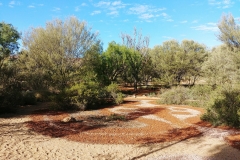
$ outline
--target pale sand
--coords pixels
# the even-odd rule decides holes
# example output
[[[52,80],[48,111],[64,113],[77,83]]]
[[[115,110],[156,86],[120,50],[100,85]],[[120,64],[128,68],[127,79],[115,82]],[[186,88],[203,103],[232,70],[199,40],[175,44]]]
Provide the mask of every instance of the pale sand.
[[[0,118],[0,160],[13,159],[33,159],[31,160],[40,159],[51,159],[55,160],[57,159],[61,160],[72,159],[89,160],[94,159],[105,160],[117,159],[121,160],[128,159],[146,159],[153,160],[157,159],[160,160],[164,159],[169,160],[169,159],[198,160],[204,159],[205,160],[224,160],[222,159],[231,160],[240,159],[240,151],[227,145],[223,138],[225,136],[229,134],[226,131],[217,129],[200,127],[199,129],[204,131],[204,134],[198,137],[192,138],[178,142],[167,142],[155,144],[141,145],[129,145],[97,144],[88,144],[70,141],[59,138],[52,138],[35,133],[29,130],[24,123],[30,120],[29,116],[23,116],[16,118]]]

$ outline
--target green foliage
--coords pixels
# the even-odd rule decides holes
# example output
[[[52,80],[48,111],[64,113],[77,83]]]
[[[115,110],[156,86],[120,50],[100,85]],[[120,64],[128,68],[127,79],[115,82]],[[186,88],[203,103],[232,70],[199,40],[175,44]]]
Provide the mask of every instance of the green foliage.
[[[160,99],[159,98],[158,103],[165,104],[174,104],[181,105],[186,103],[186,99],[187,100],[189,99],[189,95],[190,89],[185,87],[177,86],[179,87],[173,87],[170,89],[161,94]]]
[[[67,92],[64,90],[59,93],[54,95],[53,94],[51,98],[53,102],[56,102],[51,104],[50,109],[55,110],[69,110],[80,109],[82,108],[77,108],[80,106],[76,106],[76,104],[72,102],[71,95]]]
[[[114,83],[110,84],[110,85],[106,87],[106,91],[110,94],[114,101],[114,103],[118,105],[122,103],[123,101],[123,94],[119,91],[118,86],[116,83]]]
[[[53,97],[52,99],[53,94],[54,93],[52,93],[47,90],[36,90],[35,92],[34,90],[34,95],[36,99],[37,102],[47,102],[52,101]]]
[[[184,82],[190,85],[194,85],[198,77],[202,76],[201,66],[202,64],[205,60],[207,55],[206,52],[206,48],[205,46],[193,41],[185,40],[180,44],[180,43],[174,40],[170,40],[172,41],[168,41],[164,42],[161,46],[156,46],[151,50],[150,55],[152,60],[153,66],[155,73],[154,77],[159,79],[161,83],[161,84],[168,85],[181,84],[179,83],[184,81]]]
[[[86,82],[74,85],[69,89],[66,91],[70,100],[70,104],[74,105],[80,108],[81,109],[91,109],[103,103],[103,101],[106,96],[106,92],[103,87],[101,87],[99,83],[94,81],[89,81],[87,82]]]
[[[124,58],[126,62],[126,68],[124,78],[128,80],[129,81],[134,83],[134,91],[137,91],[137,87],[139,82],[141,82],[142,79],[141,74],[147,74],[147,70],[144,69],[144,67],[146,67],[151,60],[149,56],[148,57],[149,51],[148,47],[149,43],[149,37],[143,37],[141,33],[142,32],[138,32],[135,27],[133,36],[126,34],[122,34],[121,37],[123,41],[123,44],[126,48],[124,55]]]
[[[105,75],[105,80],[104,80],[107,85],[109,84],[117,81],[117,78],[121,77],[126,67],[124,58],[123,54],[125,53],[125,47],[121,45],[117,44],[114,41],[110,43],[107,49],[101,56],[101,63],[102,71],[101,69],[102,75]]]
[[[4,88],[0,88],[0,112],[15,112],[18,105],[22,104],[23,96],[20,89],[21,87],[22,86],[18,83],[11,83],[9,84],[4,86]]]
[[[126,121],[126,116],[117,114],[113,113],[115,114],[111,114],[110,116],[106,117],[107,120],[112,121],[118,121],[118,120],[122,121]]]
[[[202,117],[203,120],[206,120],[211,122],[215,125],[219,125],[223,124],[232,126],[239,127],[240,121],[240,113],[239,115],[240,109],[240,90],[238,89],[231,89],[227,90],[223,90],[215,99],[214,103],[210,106],[209,107],[207,111]]]
[[[216,85],[223,85],[229,83],[237,83],[235,82],[239,81],[239,58],[240,60],[239,54],[237,54],[230,50],[224,45],[218,47],[213,49],[211,53],[210,53],[207,62],[206,60],[202,66],[202,68],[204,72],[204,76],[205,76],[208,83],[209,84],[213,86]]]
[[[120,91],[118,94],[117,92],[117,97],[113,100],[116,102],[114,103],[118,105],[122,103],[123,103],[124,93],[123,95]]]
[[[20,35],[16,29],[10,24],[6,24],[5,22],[1,22],[0,25],[0,65],[2,61],[2,60],[7,57],[11,54],[18,50],[18,45],[17,41],[20,37]]]
[[[38,28],[33,28],[26,33],[23,38],[23,43],[25,50],[19,57],[18,61],[18,65],[21,70],[21,78],[31,84],[31,87],[36,87],[32,89],[38,89],[47,88],[45,89],[53,88],[56,90],[62,90],[80,79],[80,71],[82,62],[81,59],[87,51],[96,49],[92,46],[98,45],[100,43],[97,38],[97,33],[92,33],[90,28],[88,28],[86,22],[80,21],[75,17],[70,17],[64,21],[57,19],[47,23],[46,24],[45,28],[40,27]]]
[[[189,93],[189,100],[186,101],[187,104],[193,106],[199,107],[203,107],[206,108],[209,104],[211,101],[211,97],[212,97],[214,92],[212,86],[206,85],[196,85],[192,87],[191,86]]]
[[[240,26],[235,22],[234,18],[231,14],[225,15],[227,14],[224,14],[221,19],[218,25],[219,31],[220,29],[220,34],[218,35],[218,39],[228,46],[230,48],[233,50],[239,50],[240,48]]]
[[[23,97],[21,93],[21,85],[18,81],[16,74],[17,74],[17,70],[15,64],[16,57],[12,56],[10,56],[18,51],[18,45],[17,41],[20,37],[20,35],[16,29],[10,24],[6,24],[5,22],[1,22],[0,25],[0,112],[9,111],[15,111],[17,106],[22,103],[22,101]]]

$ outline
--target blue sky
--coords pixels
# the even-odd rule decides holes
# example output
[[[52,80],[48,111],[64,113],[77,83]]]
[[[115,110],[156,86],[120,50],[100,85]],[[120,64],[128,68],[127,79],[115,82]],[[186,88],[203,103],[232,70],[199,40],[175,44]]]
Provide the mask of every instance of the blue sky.
[[[221,42],[217,40],[216,35],[219,33],[217,25],[223,13],[232,13],[236,20],[240,19],[240,0],[136,0],[114,0],[112,1],[106,0],[27,0],[0,0],[0,20],[13,25],[18,31],[23,33],[31,27],[44,27],[46,22],[58,18],[63,20],[70,16],[75,16],[82,21],[86,21],[93,31],[99,32],[99,37],[102,41],[106,50],[109,42],[114,41],[121,43],[120,33],[125,33],[132,34],[134,27],[142,31],[142,35],[150,37],[150,47],[152,48],[156,45],[160,45],[165,41],[173,39],[177,40],[180,42],[185,39],[192,40],[205,45],[210,48],[221,44]]]

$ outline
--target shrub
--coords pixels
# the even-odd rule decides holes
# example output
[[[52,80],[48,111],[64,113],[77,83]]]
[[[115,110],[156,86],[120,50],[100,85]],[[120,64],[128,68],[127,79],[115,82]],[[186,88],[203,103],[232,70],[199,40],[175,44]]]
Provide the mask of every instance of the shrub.
[[[96,107],[98,105],[104,103],[104,98],[105,98],[107,94],[105,90],[98,82],[90,81],[89,82],[77,84],[66,90],[66,97],[70,97],[67,99],[71,102],[68,103],[78,108],[83,110],[87,108],[88,109],[92,109]]]
[[[51,96],[51,99],[56,103],[52,103],[52,105],[51,109],[56,110],[71,110],[76,109],[76,108],[72,102],[71,99],[70,95],[65,91],[62,91],[59,93]]]
[[[240,126],[240,113],[239,115],[240,109],[240,90],[234,89],[222,90],[220,94],[216,97],[213,104],[209,106],[209,107],[206,113],[202,116],[202,120],[206,120],[209,121],[214,124],[217,125],[223,124],[233,126]]]
[[[160,95],[160,100],[158,102],[162,104],[175,104],[179,105],[181,104],[185,104],[186,100],[189,99],[189,93],[190,89],[188,88],[183,87],[179,86],[178,87],[174,87],[169,90],[166,91]]]
[[[51,91],[43,90],[36,90],[34,93],[34,95],[36,99],[37,102],[47,102],[52,101],[53,97],[52,99],[53,93],[49,92]]]
[[[121,93],[117,93],[117,96],[114,100],[115,104],[119,105],[119,104],[123,103],[123,99],[124,95]]]
[[[110,84],[110,85],[106,87],[106,91],[107,91],[109,95],[110,93],[110,97],[113,98],[114,103],[117,104],[117,105],[122,103],[123,101],[123,95],[119,90],[118,85],[114,83]]]
[[[23,102],[23,96],[21,92],[21,87],[19,83],[13,83],[8,85],[7,84],[4,88],[0,88],[0,111],[1,113],[10,112],[15,112],[17,108],[16,108],[17,106],[22,104]]]
[[[106,117],[107,120],[112,121],[117,121],[115,120],[119,121],[117,120],[122,121],[126,121],[127,120],[125,115],[115,114],[116,113],[109,115],[111,116]]]
[[[213,93],[214,92],[211,86],[207,85],[197,85],[193,86],[190,90],[189,95],[189,100],[185,102],[189,105],[195,106],[198,107],[206,107],[210,101],[209,100]]]

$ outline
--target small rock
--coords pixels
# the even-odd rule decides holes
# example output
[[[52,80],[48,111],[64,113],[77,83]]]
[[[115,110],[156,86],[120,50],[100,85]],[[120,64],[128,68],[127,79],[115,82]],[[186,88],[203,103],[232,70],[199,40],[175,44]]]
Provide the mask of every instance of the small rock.
[[[66,123],[69,122],[75,122],[77,120],[73,117],[66,117],[61,121]]]

